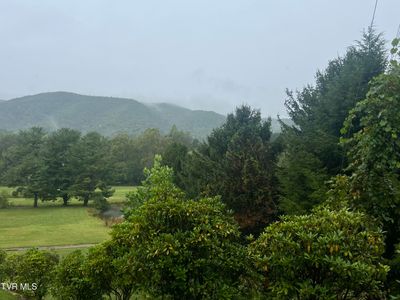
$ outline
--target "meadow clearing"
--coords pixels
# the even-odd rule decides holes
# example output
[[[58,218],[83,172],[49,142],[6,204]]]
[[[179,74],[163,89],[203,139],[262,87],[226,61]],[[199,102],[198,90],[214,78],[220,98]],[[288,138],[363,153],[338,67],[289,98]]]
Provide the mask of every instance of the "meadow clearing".
[[[96,244],[105,240],[108,236],[109,229],[101,219],[93,215],[93,208],[89,207],[83,207],[81,202],[76,199],[72,199],[68,207],[63,207],[61,200],[53,201],[39,202],[39,208],[32,208],[33,200],[28,198],[21,198],[9,197],[11,207],[0,210],[0,248],[5,249],[24,247],[33,247],[48,246]],[[126,193],[134,189],[134,187],[124,186],[115,187],[115,193],[109,200],[110,204],[121,205],[124,203]],[[6,191],[10,196],[13,188],[0,187],[0,191]],[[56,252],[62,254],[70,252],[70,249],[57,249]]]

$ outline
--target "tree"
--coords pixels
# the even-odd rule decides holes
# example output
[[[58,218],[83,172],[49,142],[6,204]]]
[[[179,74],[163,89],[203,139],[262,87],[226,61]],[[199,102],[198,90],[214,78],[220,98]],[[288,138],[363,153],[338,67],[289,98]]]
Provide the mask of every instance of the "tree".
[[[70,170],[69,174],[75,174],[73,183],[70,188],[72,195],[83,201],[83,205],[87,206],[90,199],[92,199],[95,195],[95,191],[99,188],[103,197],[108,197],[112,196],[113,192],[107,184],[111,180],[109,174],[111,167],[109,161],[107,160],[108,146],[108,140],[97,133],[91,132],[82,137],[79,141],[72,146],[70,152],[70,162],[69,166]]]
[[[275,162],[276,154],[273,150],[271,140],[270,120],[263,122],[260,112],[252,109],[248,106],[242,106],[237,108],[234,114],[229,114],[225,123],[219,128],[215,129],[207,139],[207,143],[200,146],[198,150],[189,153],[181,176],[186,191],[191,195],[201,194],[209,196],[221,195],[222,201],[235,212],[235,217],[244,232],[249,233],[257,233],[267,224],[274,219],[277,209],[275,202],[276,198]]]
[[[44,177],[44,164],[42,152],[45,141],[46,134],[42,127],[33,127],[32,128],[24,131],[20,131],[17,136],[17,143],[7,149],[4,154],[5,165],[4,168],[5,169],[3,181],[9,186],[18,187],[18,190],[27,196],[33,196],[34,201],[33,206],[38,207],[38,201],[41,197],[42,200],[47,198],[47,194],[43,186],[45,180]]]
[[[336,211],[320,206],[309,215],[293,216],[284,216],[282,220],[267,227],[264,232],[250,247],[251,254],[255,257],[257,267],[265,276],[265,285],[267,296],[276,299],[381,299],[383,283],[389,267],[382,264],[381,256],[384,250],[383,234],[365,214],[358,212],[352,212],[343,208]]]
[[[386,67],[386,53],[384,48],[385,42],[380,34],[376,34],[371,27],[363,35],[362,40],[348,49],[345,55],[330,61],[327,68],[323,71],[316,74],[316,82],[314,86],[309,85],[302,90],[295,93],[288,91],[288,98],[285,103],[288,113],[295,125],[289,126],[282,123],[283,129],[283,139],[286,147],[280,160],[280,166],[278,170],[278,177],[280,185],[280,207],[284,212],[294,214],[303,213],[308,211],[324,197],[319,197],[327,191],[325,180],[340,173],[347,163],[345,153],[339,145],[340,130],[349,110],[353,108],[357,102],[365,98],[368,88],[368,82],[374,77],[382,73]]]
[[[62,128],[49,135],[44,145],[43,156],[44,165],[42,174],[44,179],[42,183],[43,188],[49,196],[49,198],[55,199],[60,196],[63,200],[63,205],[67,205],[69,200],[72,195],[72,187],[75,182],[76,174],[76,170],[71,165],[71,150],[78,142],[80,138],[80,132],[72,129]]]
[[[118,265],[126,271],[126,276],[134,276],[138,286],[153,297],[159,296],[176,299],[210,299],[231,298],[245,292],[239,289],[245,286],[246,280],[251,281],[248,259],[244,248],[239,242],[240,233],[237,225],[232,216],[218,198],[204,198],[197,201],[182,199],[182,194],[172,183],[171,170],[165,166],[161,166],[156,158],[155,166],[147,175],[147,181],[151,187],[145,184],[144,188],[150,191],[150,195],[146,199],[146,194],[139,192],[137,197],[143,200],[143,204],[132,209],[126,221],[113,227],[111,244],[116,246],[116,250],[121,263]]]
[[[166,146],[162,154],[163,160],[163,164],[164,164],[170,167],[174,170],[174,181],[178,186],[183,187],[182,179],[181,178],[184,167],[184,163],[186,159],[186,156],[189,150],[189,149],[186,145],[176,142],[172,142]]]
[[[156,155],[154,159],[154,164],[151,169],[145,168],[143,172],[145,176],[145,179],[140,186],[127,194],[127,209],[124,214],[128,216],[136,209],[149,200],[155,198],[161,200],[171,198],[183,200],[184,198],[184,194],[173,182],[173,169],[167,166],[162,166],[162,158],[160,155]]]
[[[166,138],[162,135],[158,129],[151,128],[146,130],[140,135],[135,138],[134,141],[136,157],[136,163],[135,168],[138,175],[136,183],[139,183],[143,178],[142,170],[147,167],[147,168],[151,167],[155,154],[162,154],[163,150],[167,144]]]
[[[7,169],[6,163],[7,164],[6,158],[5,155],[9,148],[14,147],[17,143],[17,134],[8,132],[6,131],[0,130],[0,183],[5,184],[4,172],[5,173]]]
[[[393,58],[389,71],[372,80],[366,99],[358,103],[354,109],[350,112],[342,130],[343,138],[341,143],[347,147],[350,163],[348,169],[351,173],[350,180],[350,191],[353,196],[352,206],[361,209],[374,216],[383,224],[386,232],[386,257],[392,257],[394,253],[394,245],[400,242],[400,142],[399,138],[400,132],[400,66],[397,60]],[[395,55],[398,51],[399,39],[394,39],[392,54]]]
[[[137,160],[138,160],[135,147],[133,138],[126,134],[118,134],[110,140],[110,150],[107,156],[112,166],[110,173],[113,183],[118,185],[127,184],[135,184],[141,182],[135,178],[140,177],[141,173],[137,169],[136,165],[138,164]]]

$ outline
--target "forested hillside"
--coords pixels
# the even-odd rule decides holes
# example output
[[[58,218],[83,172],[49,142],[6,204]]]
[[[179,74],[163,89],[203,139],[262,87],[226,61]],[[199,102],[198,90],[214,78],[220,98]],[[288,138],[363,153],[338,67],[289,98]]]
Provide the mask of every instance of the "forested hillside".
[[[71,128],[85,132],[96,131],[105,135],[110,135],[120,132],[124,132],[137,135],[148,128],[157,128],[166,134],[174,124],[181,130],[190,132],[193,136],[201,138],[210,133],[212,129],[221,125],[225,118],[224,116],[211,111],[191,110],[167,103],[155,104],[144,104],[132,99],[88,96],[64,92],[55,92],[23,97],[0,102],[0,128],[11,131],[38,126],[50,130],[62,128]]]
[[[225,119],[223,115],[210,111],[192,110],[169,103],[159,103],[147,104],[131,99],[109,97],[89,96],[66,92],[51,92],[17,98],[6,101],[0,101],[0,130],[14,131],[22,129],[27,129],[34,126],[41,127],[51,131],[61,128],[70,128],[85,132],[95,131],[108,136],[123,132],[130,134],[137,135],[149,128],[159,129],[163,133],[167,133],[174,124],[180,130],[188,132],[195,137],[201,139],[205,137],[215,128],[221,125]],[[272,132],[280,132],[281,128],[277,119],[272,119]],[[283,119],[286,123],[290,123],[290,119]]]

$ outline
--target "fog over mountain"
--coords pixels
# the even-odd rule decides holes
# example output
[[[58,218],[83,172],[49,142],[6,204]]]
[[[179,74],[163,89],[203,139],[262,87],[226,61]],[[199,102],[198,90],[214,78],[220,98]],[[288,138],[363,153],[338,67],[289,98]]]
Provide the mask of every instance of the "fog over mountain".
[[[157,128],[164,133],[168,132],[174,124],[178,129],[190,132],[195,137],[202,138],[210,133],[212,129],[222,124],[225,118],[224,116],[210,111],[192,110],[166,103],[144,104],[132,99],[81,95],[67,92],[54,92],[27,96],[6,101],[0,102],[0,129],[13,131],[39,125],[49,130],[55,130],[63,127],[74,128],[84,132],[96,131],[106,135],[110,135],[120,132],[125,132],[131,134],[138,134],[148,128]]]
[[[167,103],[142,103],[132,99],[111,97],[89,96],[66,92],[52,92],[22,97],[0,102],[0,130],[16,131],[34,126],[44,127],[48,130],[54,130],[65,127],[77,129],[84,132],[96,131],[106,135],[111,135],[122,132],[133,134],[138,134],[149,128],[158,128],[161,132],[167,133],[174,124],[178,129],[189,132],[197,138],[204,138],[215,128],[221,125],[225,120],[225,116],[211,111],[193,110]],[[281,131],[278,122],[275,118],[272,123],[273,132]]]
[[[233,111],[235,106],[245,103],[262,110],[263,116],[287,115],[284,106],[285,88],[298,89],[314,81],[315,70],[324,68],[330,59],[344,53],[370,24],[375,0],[303,1],[226,0],[214,1],[208,0],[134,1],[122,0],[117,2],[102,0],[37,1],[15,0],[1,0],[0,5],[0,43],[5,46],[0,47],[1,66],[0,71],[0,99],[9,99],[49,91],[72,91],[82,94],[132,98],[142,102],[167,102],[194,109],[210,110],[225,114]],[[383,33],[388,41],[395,37],[399,19],[400,1],[396,0],[379,1],[374,22],[376,30]]]

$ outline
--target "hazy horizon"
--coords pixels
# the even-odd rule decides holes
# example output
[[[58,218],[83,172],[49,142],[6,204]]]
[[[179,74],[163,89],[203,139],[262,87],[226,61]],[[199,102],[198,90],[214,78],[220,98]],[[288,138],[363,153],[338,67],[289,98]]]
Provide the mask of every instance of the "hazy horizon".
[[[335,1],[303,1],[299,3],[285,0],[275,3],[268,1],[177,1],[120,1],[116,4],[105,0],[97,1],[39,1],[5,0],[0,3],[0,40],[3,46],[0,50],[1,63],[0,74],[0,99],[4,100],[46,92],[65,91],[88,95],[130,98],[143,102],[167,102],[193,109],[210,110],[225,114],[231,112],[235,106],[245,103],[261,110],[264,116],[286,115],[284,107],[285,89],[300,89],[307,84],[313,83],[315,72],[325,67],[329,60],[345,53],[346,48],[361,38],[362,31],[368,27],[371,21],[375,0]],[[376,30],[383,33],[387,42],[395,37],[399,23],[400,0],[379,1],[374,22]]]

